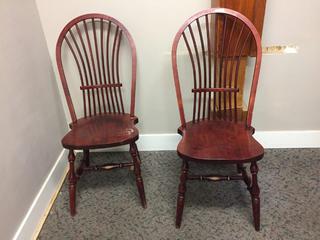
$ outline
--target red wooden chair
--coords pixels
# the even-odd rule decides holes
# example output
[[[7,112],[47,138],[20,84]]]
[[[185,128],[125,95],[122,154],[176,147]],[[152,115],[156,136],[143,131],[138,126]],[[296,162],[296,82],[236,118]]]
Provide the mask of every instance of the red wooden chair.
[[[182,140],[178,143],[177,151],[183,162],[178,193],[176,217],[176,227],[180,228],[183,212],[187,180],[204,180],[208,181],[237,180],[244,180],[252,197],[253,216],[255,229],[259,231],[260,221],[260,208],[259,189],[257,179],[258,168],[256,163],[264,156],[264,149],[253,137],[254,129],[251,125],[252,117],[261,61],[261,42],[259,34],[252,23],[244,16],[239,13],[229,9],[217,9],[213,8],[199,12],[187,20],[176,34],[172,49],[172,65],[177,98],[181,122],[178,132],[182,136]],[[182,94],[179,77],[177,58],[178,45],[182,38],[191,61],[193,80],[193,86],[191,98],[193,103],[192,121],[187,122],[185,117]],[[239,67],[241,58],[249,54],[255,59],[247,111],[238,108],[237,99],[238,89]],[[232,176],[210,175],[190,175],[188,161],[207,163],[233,164],[237,166],[238,174]],[[252,180],[247,173],[243,163],[251,163]],[[251,45],[255,46],[254,51],[248,50]]]
[[[128,30],[118,21],[110,16],[99,14],[87,14],[78,17],[69,22],[64,28],[60,34],[56,47],[56,57],[58,69],[68,106],[72,121],[70,125],[71,130],[66,134],[62,140],[62,144],[64,148],[69,149],[69,180],[70,210],[72,217],[76,212],[76,187],[77,179],[81,176],[84,171],[95,171],[108,170],[126,167],[133,167],[136,179],[137,186],[141,200],[142,205],[145,209],[146,203],[143,182],[141,175],[139,153],[135,142],[138,140],[139,134],[135,124],[139,121],[135,114],[136,62],[136,50],[134,42]],[[119,55],[121,43],[123,38],[128,41],[131,49],[132,72],[130,113],[125,112],[122,94],[122,84],[120,80],[119,67]],[[89,159],[89,149],[96,149],[113,147],[130,144],[130,152],[133,161],[128,163],[110,163],[98,166],[91,166]],[[62,54],[68,51],[72,57],[76,66],[78,74],[83,104],[83,117],[78,118],[73,104],[66,79],[63,62]],[[83,150],[83,158],[76,172],[74,163],[75,159],[74,150]]]

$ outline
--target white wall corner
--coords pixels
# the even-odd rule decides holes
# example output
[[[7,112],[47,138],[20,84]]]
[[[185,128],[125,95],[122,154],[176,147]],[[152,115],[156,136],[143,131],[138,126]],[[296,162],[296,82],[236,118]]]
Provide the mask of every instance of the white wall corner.
[[[64,179],[67,172],[67,150],[62,150],[54,165],[48,175],[41,187],[33,202],[24,218],[15,234],[13,238],[14,240],[35,239],[40,231],[42,225],[45,220],[48,213],[49,207],[53,201]]]

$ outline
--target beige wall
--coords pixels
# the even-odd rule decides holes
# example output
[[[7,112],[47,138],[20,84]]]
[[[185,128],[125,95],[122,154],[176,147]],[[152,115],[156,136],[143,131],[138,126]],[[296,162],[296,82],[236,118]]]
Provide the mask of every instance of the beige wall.
[[[318,90],[320,86],[320,78],[318,73],[319,67],[318,58],[320,54],[320,49],[319,45],[320,33],[319,28],[320,16],[318,12],[320,8],[320,2],[316,0],[310,0],[306,2],[302,2],[298,0],[289,1],[285,0],[268,0],[267,5],[263,41],[264,46],[284,44],[293,44],[300,47],[298,54],[275,55],[272,56],[264,55],[263,59],[259,90],[258,92],[256,110],[254,116],[254,122],[257,128],[263,130],[320,130],[320,114],[318,110],[318,106],[320,102],[320,95]]]
[[[0,23],[1,27],[0,48],[0,107],[1,111],[0,124],[1,128],[0,147],[1,151],[0,184],[0,239],[11,239],[17,229],[62,149],[60,139],[66,130],[65,119],[45,40],[36,6],[33,0],[20,1],[16,0],[1,0],[0,5]]]
[[[137,114],[141,120],[139,126],[142,133],[174,133],[179,123],[178,113],[172,77],[170,53],[173,37],[183,22],[192,14],[202,9],[210,7],[210,0],[179,0],[175,1],[169,0],[158,1],[142,0],[126,1],[122,0],[64,1],[36,0],[50,53],[55,68],[55,45],[59,32],[67,21],[81,14],[91,12],[99,12],[112,15],[124,23],[132,34],[137,45],[138,59]],[[297,0],[268,0],[266,14],[263,41],[263,46],[295,44],[300,47],[299,53],[295,54],[264,56],[262,66],[260,82],[253,122],[258,130],[320,130],[320,115],[317,110],[317,106],[320,101],[320,94],[318,94],[319,80],[317,73],[317,58],[319,54],[318,40],[320,36],[317,25],[320,21],[320,16],[317,12],[320,6],[319,0],[311,0],[304,4]]]

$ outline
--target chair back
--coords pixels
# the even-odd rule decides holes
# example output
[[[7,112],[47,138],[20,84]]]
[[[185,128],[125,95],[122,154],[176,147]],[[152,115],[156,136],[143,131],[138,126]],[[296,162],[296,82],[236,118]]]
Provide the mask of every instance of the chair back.
[[[58,39],[56,47],[56,59],[59,73],[72,121],[76,122],[77,118],[73,103],[67,82],[64,66],[63,59],[66,50],[72,56],[77,70],[83,105],[83,117],[89,117],[104,114],[125,114],[122,92],[122,83],[120,79],[120,48],[124,38],[128,42],[131,49],[131,93],[130,114],[134,117],[135,101],[136,77],[136,49],[135,44],[128,30],[117,20],[109,16],[101,14],[85,14],[70,21],[63,29]]]
[[[246,79],[251,78],[251,86],[248,99],[243,101],[247,103],[247,113],[244,121],[249,128],[251,125],[252,115],[259,76],[262,52],[261,49],[261,40],[259,34],[253,24],[243,15],[235,11],[224,8],[212,8],[197,13],[191,17],[184,23],[175,36],[172,48],[172,64],[174,80],[181,122],[182,127],[186,124],[186,120],[182,95],[187,93],[193,105],[192,118],[193,122],[204,120],[221,119],[234,121],[238,121],[240,109],[238,109],[239,79],[239,75],[240,67],[243,63],[242,59],[251,56],[249,63],[253,61],[253,71],[247,71]],[[193,79],[193,83],[189,82],[192,88],[182,92],[181,87],[183,82],[187,86],[188,77],[185,77],[184,81],[180,81],[178,66],[178,56],[183,58],[183,52],[182,47],[189,57],[192,70],[189,72]],[[184,42],[184,46],[179,46],[180,40]],[[185,66],[179,68],[181,71],[185,71]]]

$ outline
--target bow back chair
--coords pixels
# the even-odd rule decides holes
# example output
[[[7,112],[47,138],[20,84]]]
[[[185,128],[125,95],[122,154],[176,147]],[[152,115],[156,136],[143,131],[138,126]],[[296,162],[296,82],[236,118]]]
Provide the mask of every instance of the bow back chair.
[[[172,49],[172,62],[174,81],[181,123],[178,132],[182,137],[177,147],[177,153],[183,160],[178,195],[176,215],[176,227],[180,228],[183,212],[187,180],[219,181],[226,180],[243,180],[247,186],[252,198],[253,215],[255,229],[259,231],[260,221],[260,207],[259,188],[257,178],[258,169],[257,162],[264,156],[264,149],[253,137],[254,129],[251,125],[261,61],[261,42],[259,34],[252,23],[244,16],[233,10],[221,8],[214,8],[198,12],[186,21],[175,36]],[[189,173],[189,161],[205,163],[235,164],[237,172],[234,176],[211,175],[193,175]],[[253,67],[252,75],[247,77],[251,85],[247,102],[247,107],[239,108],[238,102],[239,86],[239,69],[242,57],[247,57],[249,53],[252,57]],[[186,63],[182,67],[178,59],[182,58],[183,54],[177,55],[179,51],[183,52],[181,45],[183,46],[192,69],[189,73],[189,79],[184,75],[184,81],[179,80],[179,73],[186,73]],[[190,120],[187,123],[184,108],[184,103],[188,104],[192,105],[193,111],[189,115]],[[251,178],[244,167],[245,163],[250,163]],[[192,89],[182,89],[182,82],[186,85],[193,86]],[[254,49],[251,53],[250,47],[254,45]],[[185,43],[179,45],[180,41]]]
[[[68,159],[69,163],[69,182],[70,210],[72,217],[76,212],[76,184],[79,177],[86,171],[99,171],[127,167],[133,168],[142,205],[145,209],[146,201],[140,167],[140,156],[135,142],[138,140],[139,134],[135,124],[139,121],[135,114],[136,65],[136,49],[133,39],[127,29],[117,20],[109,16],[101,14],[87,14],[78,17],[69,22],[63,29],[58,39],[56,47],[56,59],[59,73],[72,121],[70,125],[71,130],[62,139],[63,148],[69,149]],[[132,162],[122,163],[111,163],[95,166],[90,165],[89,154],[90,149],[107,148],[130,144],[130,153],[132,157]],[[123,91],[123,85],[120,79],[120,50],[123,40],[127,42],[131,51],[131,100],[129,114],[125,110]],[[73,65],[64,62],[67,52],[70,56],[76,69],[72,76],[76,74],[80,87],[77,91],[81,97],[83,106],[81,118],[77,117],[67,82],[65,68]],[[75,159],[74,150],[83,150],[83,157],[79,167],[75,171]]]

